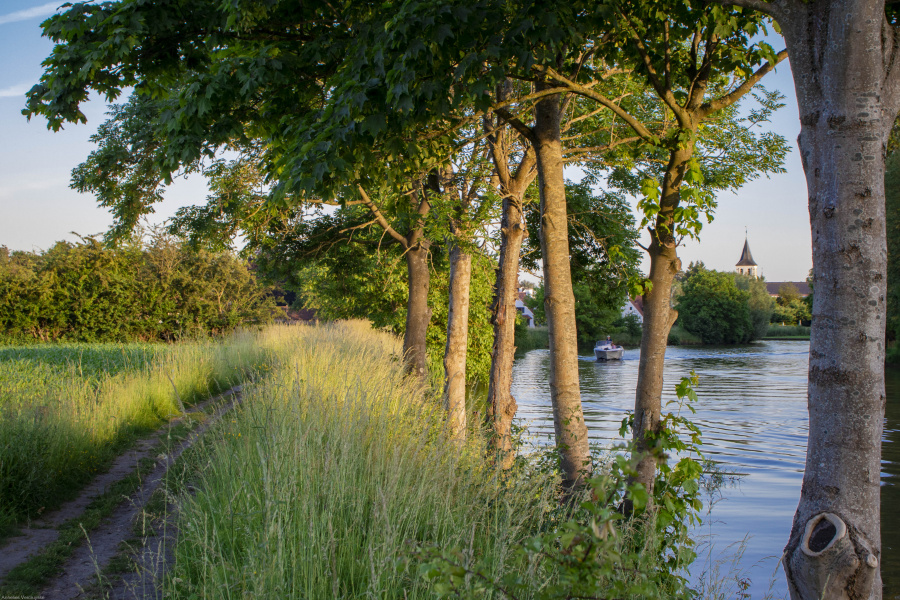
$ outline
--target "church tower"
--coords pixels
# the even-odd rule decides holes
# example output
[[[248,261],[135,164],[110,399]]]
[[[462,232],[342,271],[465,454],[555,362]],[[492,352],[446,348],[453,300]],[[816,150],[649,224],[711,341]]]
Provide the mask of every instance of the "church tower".
[[[745,236],[745,242],[741,256],[735,267],[737,272],[741,274],[756,278],[758,277],[757,271],[758,269],[758,265],[753,259],[746,236]]]

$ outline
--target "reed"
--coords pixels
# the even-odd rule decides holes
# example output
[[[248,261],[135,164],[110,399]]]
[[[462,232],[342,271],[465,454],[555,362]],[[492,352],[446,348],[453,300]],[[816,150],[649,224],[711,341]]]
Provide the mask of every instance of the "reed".
[[[809,339],[810,335],[811,328],[808,326],[786,326],[775,324],[771,324],[766,334],[765,338],[774,338],[776,339],[787,338]]]

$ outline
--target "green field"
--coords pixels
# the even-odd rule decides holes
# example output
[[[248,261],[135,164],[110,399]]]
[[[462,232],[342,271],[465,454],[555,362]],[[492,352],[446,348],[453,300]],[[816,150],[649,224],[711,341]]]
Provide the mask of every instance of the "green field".
[[[16,524],[50,510],[71,497],[138,436],[150,432],[194,402],[241,382],[265,363],[269,354],[251,333],[239,333],[219,341],[172,344],[57,344],[0,347],[0,535],[10,532]]]

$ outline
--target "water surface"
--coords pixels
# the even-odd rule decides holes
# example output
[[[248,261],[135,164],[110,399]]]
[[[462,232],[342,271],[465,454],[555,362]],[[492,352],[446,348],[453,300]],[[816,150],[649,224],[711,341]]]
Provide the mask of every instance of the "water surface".
[[[721,489],[722,497],[713,505],[700,532],[708,541],[696,565],[694,575],[741,550],[743,554],[738,562],[742,577],[749,578],[752,597],[757,598],[771,593],[776,597],[786,596],[786,587],[779,563],[799,498],[807,440],[807,410],[806,406],[808,341],[767,341],[739,347],[671,347],[667,350],[663,402],[675,399],[674,385],[692,370],[699,375],[697,414],[691,417],[703,430],[704,452],[728,471],[743,474],[738,483]],[[622,362],[597,363],[592,356],[581,357],[580,374],[583,407],[591,439],[609,445],[619,441],[618,432],[622,419],[633,410],[639,350],[627,350]],[[900,370],[889,370],[886,376],[888,402],[883,446],[882,499],[883,574],[886,599],[900,599]],[[549,394],[549,352],[536,349],[515,360],[512,392],[519,406],[517,422],[528,425],[536,441],[552,440],[553,426]]]

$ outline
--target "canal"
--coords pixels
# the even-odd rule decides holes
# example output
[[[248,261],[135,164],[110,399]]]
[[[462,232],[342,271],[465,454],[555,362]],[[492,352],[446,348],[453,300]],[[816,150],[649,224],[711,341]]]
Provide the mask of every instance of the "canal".
[[[696,535],[703,542],[691,577],[704,577],[719,564],[720,576],[733,571],[750,584],[748,591],[753,598],[786,597],[786,586],[779,562],[799,497],[805,458],[807,431],[806,389],[809,342],[787,341],[766,341],[738,347],[669,347],[666,360],[664,402],[675,398],[674,385],[692,370],[700,377],[694,421],[702,428],[705,454],[737,477],[722,487]],[[622,419],[633,410],[639,350],[626,350],[622,362],[597,363],[592,356],[581,356],[580,372],[581,390],[585,417],[592,440],[610,446],[622,440],[617,436]],[[900,600],[900,370],[887,370],[887,413],[883,443],[882,482],[882,525],[884,598]],[[552,443],[553,425],[548,386],[549,371],[548,350],[534,350],[515,360],[512,391],[519,406],[517,422],[528,427],[532,443]]]

